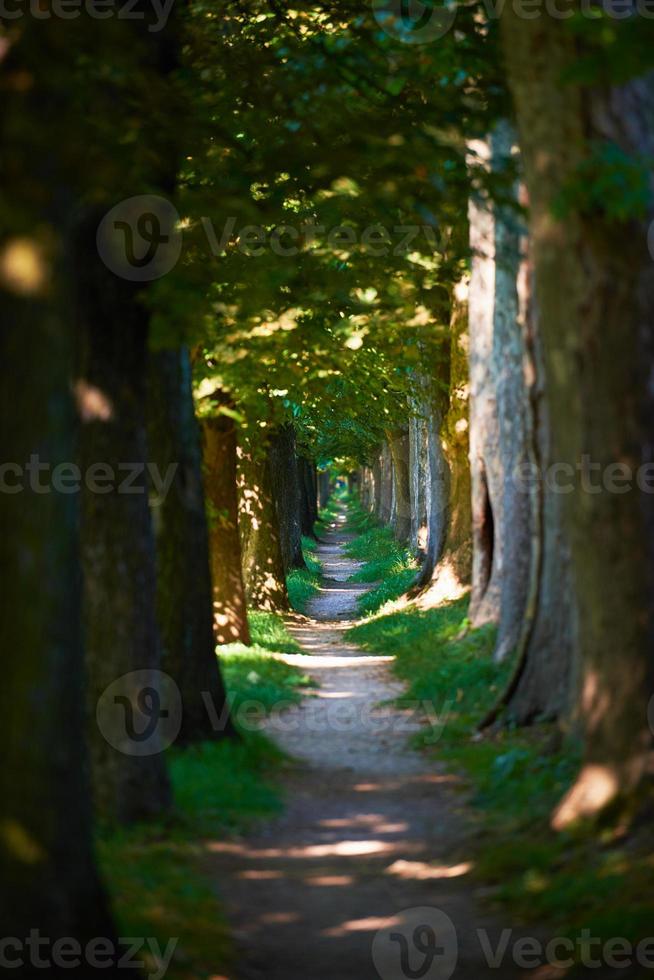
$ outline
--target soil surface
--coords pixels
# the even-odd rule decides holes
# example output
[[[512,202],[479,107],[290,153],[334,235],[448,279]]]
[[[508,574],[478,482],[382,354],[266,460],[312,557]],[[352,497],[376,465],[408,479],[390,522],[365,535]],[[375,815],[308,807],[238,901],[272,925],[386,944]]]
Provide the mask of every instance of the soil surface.
[[[306,653],[283,658],[299,665],[320,684],[315,696],[269,720],[268,733],[297,763],[284,776],[285,813],[243,839],[209,843],[211,866],[230,920],[240,960],[231,980],[431,980],[536,977],[540,980],[563,975],[548,969],[526,971],[513,965],[511,949],[523,932],[513,931],[503,963],[492,967],[484,950],[496,951],[503,929],[512,929],[512,923],[491,918],[480,909],[481,892],[471,879],[470,828],[456,778],[443,772],[430,758],[408,748],[409,734],[421,724],[416,712],[402,712],[385,703],[403,690],[390,674],[387,657],[367,656],[344,639],[344,630],[356,613],[356,598],[366,587],[347,581],[358,565],[343,554],[344,534],[341,514],[317,549],[325,575],[320,593],[313,600],[307,614],[290,625]]]

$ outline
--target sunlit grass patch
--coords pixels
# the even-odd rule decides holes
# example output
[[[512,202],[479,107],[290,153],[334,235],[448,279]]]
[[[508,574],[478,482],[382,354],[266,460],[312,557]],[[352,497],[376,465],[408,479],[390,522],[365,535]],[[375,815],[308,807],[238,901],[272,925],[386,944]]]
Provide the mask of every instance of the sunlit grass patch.
[[[377,611],[386,604],[399,598],[413,585],[417,572],[417,564],[409,549],[399,543],[390,529],[378,526],[371,526],[346,545],[346,553],[351,557],[365,564],[351,577],[352,581],[377,583],[374,588],[359,597],[358,602],[360,612],[365,615]]]
[[[273,613],[257,611],[251,612],[247,615],[253,647],[259,648],[263,651],[278,653],[302,653],[302,648],[289,632],[281,615]],[[236,644],[230,644],[218,649],[222,650],[236,648],[245,650],[252,649]]]

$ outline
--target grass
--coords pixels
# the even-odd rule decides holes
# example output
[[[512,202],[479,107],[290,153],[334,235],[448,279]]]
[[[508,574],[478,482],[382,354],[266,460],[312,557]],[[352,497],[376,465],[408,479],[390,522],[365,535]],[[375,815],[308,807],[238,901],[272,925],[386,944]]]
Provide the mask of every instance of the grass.
[[[397,599],[409,589],[416,579],[417,565],[409,549],[397,542],[391,529],[377,524],[374,519],[355,502],[349,502],[347,528],[359,533],[345,548],[348,556],[364,563],[362,568],[351,577],[351,581],[377,583],[370,591],[361,595],[357,601],[361,615],[376,613],[388,603]]]
[[[414,736],[414,742],[466,775],[471,791],[470,802],[479,816],[474,872],[491,890],[493,904],[511,914],[512,921],[533,921],[551,933],[576,938],[585,927],[604,940],[619,936],[634,943],[651,934],[654,908],[651,886],[654,862],[647,839],[616,840],[614,829],[584,828],[556,834],[548,826],[551,812],[573,780],[579,764],[579,748],[573,740],[564,740],[550,725],[518,730],[509,726],[480,739],[474,729],[503,688],[511,666],[493,663],[494,630],[491,626],[471,631],[466,618],[466,599],[429,610],[409,608],[362,623],[348,631],[348,637],[368,651],[395,655],[394,671],[408,686],[400,702],[423,702],[439,716],[439,725]]]
[[[318,593],[322,572],[322,564],[313,553],[318,543],[311,538],[303,537],[302,544],[304,557],[307,569],[293,569],[287,577],[287,586],[291,607],[298,612],[305,612],[309,601]]]
[[[172,938],[180,939],[166,976],[172,980],[196,980],[200,977],[233,975],[235,958],[216,885],[201,867],[207,856],[205,841],[244,831],[256,821],[277,814],[283,803],[270,778],[286,758],[263,735],[241,728],[241,737],[168,752],[167,757],[176,806],[165,819],[125,829],[100,829],[97,844],[99,863],[113,901],[119,935],[154,937],[163,951]],[[297,702],[310,682],[302,671],[281,661],[275,654],[299,652],[299,646],[289,634],[281,618],[267,613],[254,613],[249,616],[253,647],[235,645],[219,648],[228,695],[237,728],[239,708],[253,701],[264,714],[281,703]],[[146,962],[146,970],[155,971],[156,963],[139,954]]]

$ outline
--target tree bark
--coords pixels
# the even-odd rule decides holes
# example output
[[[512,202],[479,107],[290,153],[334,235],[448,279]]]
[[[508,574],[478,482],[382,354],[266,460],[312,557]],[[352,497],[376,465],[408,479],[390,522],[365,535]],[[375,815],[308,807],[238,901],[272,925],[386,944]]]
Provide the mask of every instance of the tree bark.
[[[647,222],[653,216],[613,218],[607,206],[586,207],[582,197],[562,213],[554,208],[571,181],[579,181],[594,146],[608,145],[633,158],[651,158],[654,151],[653,82],[651,75],[617,87],[603,80],[585,88],[560,82],[578,62],[580,41],[545,13],[536,20],[523,20],[507,7],[503,20],[504,45],[519,126],[530,201],[537,299],[546,370],[553,458],[568,466],[573,490],[563,496],[578,610],[581,667],[579,709],[585,731],[586,758],[582,773],[553,818],[556,827],[598,811],[620,793],[632,790],[644,776],[653,737],[647,723],[647,706],[653,690],[650,652],[652,647],[653,495],[635,490],[609,493],[601,484],[613,463],[627,464],[635,481],[639,466],[654,460],[652,395],[649,380],[653,361],[654,269],[647,248]],[[578,472],[587,463],[600,477]]]
[[[409,432],[405,430],[397,430],[389,435],[389,446],[393,471],[394,495],[394,503],[391,523],[396,537],[400,543],[408,543],[411,535],[411,509]]]
[[[171,804],[171,793],[163,757],[158,749],[159,726],[154,727],[147,746],[130,737],[130,716],[135,716],[134,732],[150,730],[144,691],[154,691],[157,698],[164,696],[160,689],[161,648],[155,613],[156,591],[154,539],[148,501],[146,430],[146,390],[148,315],[136,284],[119,279],[107,270],[97,254],[95,243],[97,216],[81,229],[77,242],[79,351],[80,355],[77,388],[81,411],[80,460],[83,473],[98,472],[108,465],[119,480],[105,492],[86,480],[82,494],[81,550],[84,575],[84,614],[89,686],[90,735],[94,796],[97,808],[105,817],[125,822],[157,816]],[[124,710],[110,711],[103,693],[120,677]],[[95,722],[96,710],[103,710],[102,733]],[[174,707],[165,704],[171,723]]]
[[[429,516],[431,508],[431,474],[429,462],[429,422],[425,405],[420,399],[413,399],[410,407],[411,413],[409,421],[409,454],[411,517],[410,547],[422,559],[426,558],[429,538]]]
[[[50,478],[33,471],[30,478],[24,469],[30,462],[47,464],[52,480],[60,467],[69,469],[74,458],[74,420],[70,394],[72,370],[71,311],[64,282],[74,271],[59,264],[46,267],[49,285],[22,293],[0,278],[0,302],[3,324],[0,334],[0,429],[4,458],[23,469],[22,490],[15,492],[16,474],[2,471],[5,490],[0,496],[0,572],[2,580],[0,635],[4,657],[0,712],[6,732],[0,778],[0,916],[4,935],[26,939],[34,928],[52,941],[69,936],[84,944],[97,935],[115,941],[114,928],[97,872],[92,848],[92,816],[87,754],[83,653],[80,620],[80,574],[78,550],[78,494],[52,486]],[[45,241],[63,243],[58,234],[68,215],[38,213],[23,233],[27,242],[37,227]],[[30,116],[48,105],[46,88],[18,104]],[[11,168],[1,167],[3,186],[12,187],[14,205],[20,184],[13,183]],[[5,137],[13,104],[2,106],[2,130]],[[15,976],[31,977],[30,966],[12,970]],[[0,250],[10,246],[12,238],[0,237]],[[71,971],[76,976],[95,972],[85,968]],[[43,490],[29,488],[33,477],[39,482]],[[14,143],[14,161],[20,156],[19,143]],[[110,967],[105,973],[115,977],[118,971]],[[24,156],[25,174],[31,161]],[[53,969],[57,976],[72,973]]]
[[[493,206],[495,286],[494,290],[492,380],[495,387],[503,484],[502,511],[501,544],[502,564],[499,625],[494,658],[500,662],[516,651],[522,631],[530,581],[533,512],[530,488],[524,488],[517,477],[531,461],[530,446],[532,420],[530,416],[532,405],[525,385],[526,361],[526,311],[519,308],[518,285],[521,269],[520,239],[521,227],[517,212],[517,187],[511,194],[516,207],[497,205]],[[510,164],[515,137],[513,129],[507,121],[500,121],[491,135],[491,167],[500,176]]]
[[[237,473],[237,434],[234,420],[226,415],[203,418],[203,440],[205,483],[209,521],[209,544],[213,613],[213,635],[216,644],[238,642],[249,645],[251,640],[247,616],[247,609],[242,567],[241,541],[239,531]]]
[[[314,525],[318,518],[317,493],[315,466],[309,459],[299,456],[297,460],[300,488],[300,508],[301,530],[302,535],[315,539]]]
[[[468,310],[465,296],[465,284],[461,283],[453,296],[450,317],[449,344],[439,367],[438,378],[442,384],[435,392],[425,393],[423,411],[427,420],[428,440],[428,461],[430,477],[430,507],[428,525],[429,530],[427,552],[416,587],[419,592],[419,605],[428,609],[445,600],[456,598],[464,594],[470,583],[472,534],[471,527],[471,489],[468,432]]]
[[[471,470],[473,547],[472,588],[469,615],[473,627],[500,620],[501,588],[503,569],[504,522],[503,507],[505,474],[502,463],[497,397],[493,366],[493,340],[496,291],[495,272],[495,226],[492,210],[486,199],[476,194],[471,197],[469,205],[470,244],[472,252],[472,265],[468,297],[470,348],[470,466]],[[488,141],[476,141],[471,148],[488,166],[491,151]]]
[[[321,470],[318,474],[318,503],[321,510],[327,506],[331,493],[331,489],[329,471],[325,470]]]
[[[385,525],[390,525],[393,511],[393,469],[390,448],[387,442],[384,442],[380,452],[380,490],[377,505],[377,516],[381,523]]]
[[[301,534],[301,489],[297,462],[295,432],[291,423],[278,428],[273,434],[269,448],[270,475],[272,482],[273,497],[277,514],[283,565],[286,573],[297,568],[306,568],[302,549]]]
[[[290,610],[279,534],[277,514],[274,501],[269,457],[266,453],[240,447],[238,455],[239,527],[242,549],[242,565],[246,597],[249,608],[273,612],[285,612]]]
[[[215,652],[215,642],[227,642],[219,638],[214,642],[211,574],[209,564],[209,543],[202,476],[202,459],[198,424],[195,416],[191,382],[191,369],[188,350],[157,350],[150,354],[148,381],[148,429],[150,462],[157,465],[159,478],[170,479],[169,488],[161,494],[154,486],[151,496],[156,548],[157,584],[157,615],[162,645],[162,669],[173,678],[180,692],[182,704],[182,722],[177,745],[219,738],[228,728],[216,731],[206,704],[209,698],[218,717],[225,718],[226,695]],[[234,459],[233,474],[234,522],[236,518],[236,480]],[[240,555],[236,556],[240,574]]]

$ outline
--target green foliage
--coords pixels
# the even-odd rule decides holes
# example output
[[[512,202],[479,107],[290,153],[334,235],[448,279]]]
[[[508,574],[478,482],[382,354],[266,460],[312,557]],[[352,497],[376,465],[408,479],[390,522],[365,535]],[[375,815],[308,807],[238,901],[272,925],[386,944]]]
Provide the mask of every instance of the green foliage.
[[[275,655],[281,653],[301,653],[302,649],[288,632],[281,616],[270,613],[255,612],[249,614],[252,645],[228,644],[218,647],[221,669],[226,685],[231,708],[238,727],[239,712],[245,705],[254,704],[269,712],[280,704],[298,703],[302,696],[302,689],[313,686],[313,682],[298,668],[287,663]]]
[[[288,631],[283,619],[279,614],[259,611],[249,611],[248,620],[253,647],[261,648],[263,652],[286,653],[302,653],[301,647]],[[241,648],[246,650],[253,648]]]

